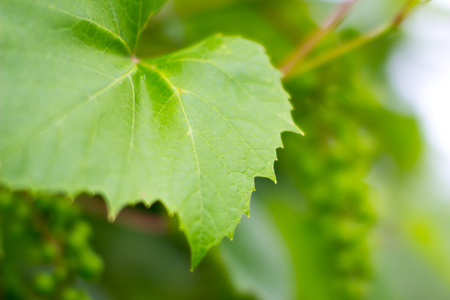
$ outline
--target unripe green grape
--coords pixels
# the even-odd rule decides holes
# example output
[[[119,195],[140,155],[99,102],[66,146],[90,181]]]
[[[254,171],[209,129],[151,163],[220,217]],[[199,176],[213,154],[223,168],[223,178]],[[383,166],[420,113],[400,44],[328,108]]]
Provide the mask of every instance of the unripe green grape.
[[[56,284],[54,278],[48,273],[38,273],[33,279],[33,286],[36,291],[40,294],[48,296],[53,294],[55,292],[56,288]]]
[[[67,241],[66,248],[68,257],[74,257],[78,256],[77,253],[82,253],[87,249],[89,249],[89,242],[86,236],[85,237],[83,233],[71,233],[67,239]]]
[[[337,172],[333,172],[333,176],[329,180],[328,186],[330,194],[328,194],[328,198],[332,197],[335,199],[345,199],[354,188],[355,185],[354,178],[348,171],[339,171]],[[345,204],[345,202],[342,203]]]
[[[95,254],[93,252],[89,251],[80,256],[78,262],[78,269],[81,276],[82,277],[87,280],[91,280],[98,277],[101,273],[103,269],[103,262],[101,258]]]
[[[61,294],[61,300],[80,300],[85,298],[83,294],[79,291],[71,287],[68,287],[64,289]]]
[[[51,262],[55,260],[58,256],[58,251],[57,247],[54,243],[46,242],[41,246],[41,251],[42,257],[45,262]]]
[[[349,167],[353,162],[354,156],[353,158],[350,152],[349,154],[348,149],[347,149],[341,145],[337,145],[330,149],[332,151],[330,154],[327,158],[327,163],[329,170],[337,170]]]
[[[319,185],[312,185],[307,191],[307,199],[310,205],[316,207],[328,207],[330,204],[328,191],[326,187]]]
[[[352,278],[344,281],[340,287],[340,291],[341,290],[343,295],[345,295],[346,299],[353,299],[358,300],[363,298],[363,297],[366,293],[368,288],[368,284],[367,281],[358,279],[356,278]]]
[[[74,227],[74,231],[88,239],[91,237],[92,233],[92,229],[89,223],[85,221],[80,220],[76,222]]]
[[[67,239],[67,244],[71,247],[76,248],[74,249],[81,247],[86,244],[92,233],[92,231],[90,225],[86,222],[82,221],[78,221],[73,227],[68,238]]]
[[[321,222],[321,227],[328,240],[332,243],[336,243],[342,245],[357,243],[358,239],[365,236],[365,232],[362,224],[353,221],[347,217],[330,215],[322,217]]]
[[[367,262],[365,259],[367,252],[360,250],[362,249],[356,249],[358,250],[353,250],[341,251],[337,256],[335,261],[336,265],[336,269],[343,274],[353,274],[353,275],[357,274],[359,275],[364,272],[365,274],[365,266]]]
[[[342,218],[336,222],[335,226],[337,233],[337,237],[340,241],[340,242],[349,244],[352,243],[357,243],[361,239],[365,238],[367,229],[364,223],[358,222],[349,218]]]

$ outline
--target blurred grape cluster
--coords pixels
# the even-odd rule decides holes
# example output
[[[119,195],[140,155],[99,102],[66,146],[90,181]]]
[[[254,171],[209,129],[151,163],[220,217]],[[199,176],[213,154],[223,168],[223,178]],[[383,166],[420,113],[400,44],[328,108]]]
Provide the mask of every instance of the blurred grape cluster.
[[[92,229],[90,224],[84,220],[79,208],[66,197],[57,195],[38,195],[34,196],[24,192],[12,192],[2,187],[0,191],[0,232],[1,236],[0,277],[0,299],[59,299],[64,300],[89,299],[80,286],[80,281],[96,279],[101,273],[103,268],[103,261],[93,250],[90,244]]]

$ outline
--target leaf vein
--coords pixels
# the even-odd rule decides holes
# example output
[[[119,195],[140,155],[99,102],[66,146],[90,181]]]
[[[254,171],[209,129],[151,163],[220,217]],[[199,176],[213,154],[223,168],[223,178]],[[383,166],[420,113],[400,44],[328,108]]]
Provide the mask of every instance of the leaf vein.
[[[229,121],[225,116],[221,114],[219,110],[213,105],[207,101],[196,94],[189,91],[184,91],[187,93],[192,95],[205,103],[213,109],[226,123],[240,138],[249,148],[250,149],[256,154],[263,164],[264,164],[264,161],[260,154],[252,147],[250,145],[247,141],[238,131]]]
[[[103,30],[116,38],[118,41],[124,45],[130,54],[132,53],[130,48],[123,38],[119,35],[103,25],[97,22],[92,19],[67,11],[58,7],[51,5],[46,6],[40,3],[31,2],[25,1],[18,1],[24,3],[37,5],[46,8],[56,11],[60,12],[67,15],[80,20],[83,20],[92,24]]]
[[[4,158],[5,162],[9,158],[27,145],[26,141],[32,142],[32,141],[37,139],[48,130],[82,107],[87,104],[101,94],[106,91],[125,78],[130,74],[138,68],[134,65],[133,68],[106,86],[87,97],[85,100],[71,107],[55,117],[48,120],[39,126],[35,127],[35,130],[25,135],[25,137],[21,139],[21,141],[12,146],[8,149],[6,149]]]
[[[197,175],[199,183],[200,201],[200,211],[204,212],[203,201],[203,197],[204,197],[202,189],[202,177],[200,173],[201,170],[196,146],[194,136],[194,132],[188,118],[186,110],[180,93],[177,88],[163,73],[156,69],[144,63],[140,64],[144,66],[149,70],[154,72],[164,79],[171,87],[177,95],[186,123],[188,127],[188,134],[190,137],[193,151],[197,167]],[[201,222],[203,222],[203,215],[201,218]]]

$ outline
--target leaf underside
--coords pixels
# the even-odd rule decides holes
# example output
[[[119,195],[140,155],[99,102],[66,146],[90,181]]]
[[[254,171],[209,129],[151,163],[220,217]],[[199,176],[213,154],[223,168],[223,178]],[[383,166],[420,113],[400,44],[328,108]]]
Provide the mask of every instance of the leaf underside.
[[[106,1],[17,1],[9,0],[0,2],[0,181],[14,188],[67,193],[74,196],[82,192],[104,195],[112,217],[125,205],[141,201],[150,205],[159,199],[171,214],[178,213],[180,226],[185,232],[192,251],[192,269],[197,265],[210,247],[218,243],[224,235],[231,237],[243,213],[248,214],[250,194],[254,189],[254,176],[262,176],[274,179],[273,162],[276,158],[275,149],[281,146],[280,132],[288,130],[299,132],[291,120],[289,98],[280,85],[280,73],[272,67],[262,47],[245,39],[214,36],[195,46],[158,59],[137,61],[132,58],[138,39],[148,19],[162,7],[165,1],[155,0],[133,2],[116,0]]]

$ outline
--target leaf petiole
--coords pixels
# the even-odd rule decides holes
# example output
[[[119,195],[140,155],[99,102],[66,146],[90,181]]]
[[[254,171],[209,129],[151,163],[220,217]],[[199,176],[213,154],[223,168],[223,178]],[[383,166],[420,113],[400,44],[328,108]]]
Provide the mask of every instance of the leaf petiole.
[[[413,0],[409,0],[399,11],[388,25],[384,25],[374,29],[350,41],[338,48],[334,48],[328,52],[324,53],[304,62],[305,63],[299,64],[298,63],[287,73],[285,73],[285,79],[291,78],[299,75],[319,67],[333,61],[339,57],[365,45],[378,40],[388,35],[397,30],[399,26],[407,17],[417,5],[429,2],[429,0],[423,1]]]
[[[339,25],[353,5],[358,1],[356,0],[349,0],[344,2],[333,11],[317,30],[308,38],[304,42],[303,40],[290,56],[283,62],[279,68],[287,78],[290,74],[304,57],[308,55],[320,41],[335,29]]]

